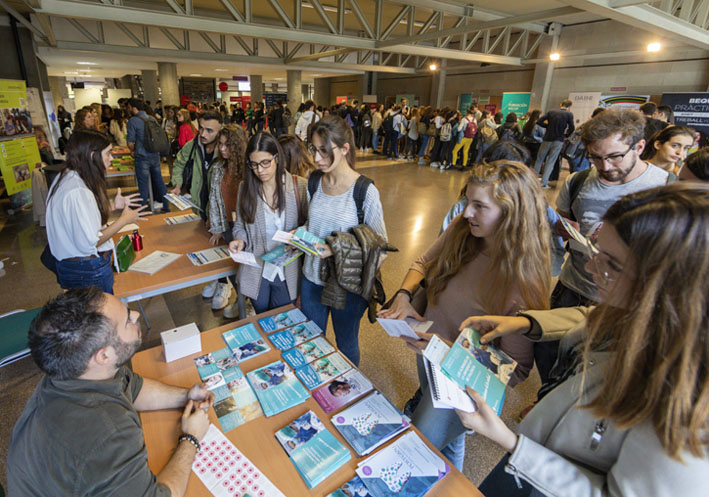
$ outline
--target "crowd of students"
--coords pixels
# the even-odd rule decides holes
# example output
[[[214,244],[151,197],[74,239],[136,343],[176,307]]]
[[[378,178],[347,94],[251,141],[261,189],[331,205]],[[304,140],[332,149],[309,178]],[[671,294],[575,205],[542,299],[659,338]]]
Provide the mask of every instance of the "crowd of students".
[[[420,333],[420,340],[405,339],[418,356],[420,390],[406,405],[415,426],[460,469],[464,466],[465,433],[471,430],[501,445],[508,453],[480,487],[488,496],[696,495],[709,486],[706,432],[709,421],[709,351],[707,347],[709,280],[709,149],[703,147],[687,157],[696,140],[692,129],[668,124],[646,138],[647,117],[633,110],[600,110],[575,131],[567,100],[547,114],[532,110],[522,126],[512,112],[503,120],[471,107],[463,117],[458,111],[394,105],[387,110],[355,105],[320,111],[309,100],[293,118],[296,135],[250,127],[215,108],[197,115],[196,133],[176,154],[170,179],[175,192],[188,192],[201,212],[213,244],[228,242],[231,252],[251,251],[257,259],[276,246],[273,234],[302,227],[327,242],[316,246],[320,256],[308,254],[283,268],[266,262],[259,268],[241,265],[237,273],[238,288],[258,313],[293,302],[323,330],[331,316],[337,347],[356,365],[360,364],[359,325],[364,312],[382,302],[380,263],[389,246],[379,189],[356,169],[356,149],[377,148],[380,129],[384,129],[384,153],[395,159],[401,135],[405,134],[404,155],[445,169],[461,162],[470,172],[461,196],[444,220],[442,233],[412,265],[395,295],[377,314],[382,317],[433,320],[438,336],[452,342],[463,326],[475,326],[518,363],[509,387],[524,381],[536,365],[542,384],[535,406],[523,413],[524,420],[515,434],[505,425],[477,392],[468,391],[478,408],[474,414],[433,408],[420,356],[433,335]],[[101,131],[77,129],[67,142],[67,167],[51,187],[47,210],[47,231],[58,279],[64,289],[96,285],[111,293],[110,254],[111,235],[147,213],[136,195],[108,198],[104,179],[111,143]],[[561,149],[576,132],[586,165],[564,180],[554,209],[546,203],[543,189]],[[213,308],[226,308],[231,291],[226,279],[204,287],[203,296],[213,299]],[[574,240],[558,218],[563,217],[581,232],[587,243]],[[93,121],[88,112],[74,117],[80,129]],[[117,221],[105,227],[111,208],[123,211]],[[540,145],[538,150],[527,150],[530,138]],[[227,317],[235,317],[234,305],[224,310]],[[166,112],[163,121],[182,114]],[[560,277],[552,291],[552,275]]]

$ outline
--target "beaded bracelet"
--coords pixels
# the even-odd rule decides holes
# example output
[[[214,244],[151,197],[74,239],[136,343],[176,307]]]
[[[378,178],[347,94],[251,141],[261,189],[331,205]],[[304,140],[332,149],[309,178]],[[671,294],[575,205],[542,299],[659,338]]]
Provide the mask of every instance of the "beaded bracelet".
[[[202,449],[199,442],[197,438],[192,435],[183,433],[183,434],[178,437],[178,443],[183,441],[187,441],[188,442],[194,446],[198,452]]]

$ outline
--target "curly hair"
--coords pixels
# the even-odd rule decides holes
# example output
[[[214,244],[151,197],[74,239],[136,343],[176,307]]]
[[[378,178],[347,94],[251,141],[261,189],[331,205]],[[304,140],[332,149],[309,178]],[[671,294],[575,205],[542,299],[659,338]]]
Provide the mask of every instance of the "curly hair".
[[[226,125],[220,131],[217,140],[221,141],[221,137],[225,137],[226,141],[226,146],[229,151],[229,158],[225,159],[226,165],[226,177],[228,182],[235,184],[243,180],[246,160],[246,149],[247,139],[245,131],[241,126],[235,125]]]
[[[628,145],[637,143],[644,138],[644,131],[646,120],[642,114],[634,110],[621,110],[607,109],[582,125],[581,137],[583,144],[587,147],[591,144],[608,138],[617,134],[621,134],[621,140]]]

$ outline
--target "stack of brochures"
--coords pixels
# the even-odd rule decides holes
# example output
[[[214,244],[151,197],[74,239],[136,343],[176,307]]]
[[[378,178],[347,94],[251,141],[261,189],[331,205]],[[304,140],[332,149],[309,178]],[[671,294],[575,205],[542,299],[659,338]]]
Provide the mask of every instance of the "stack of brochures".
[[[313,397],[326,413],[332,412],[352,402],[373,390],[373,385],[358,369],[353,369],[324,386],[312,392]]]
[[[315,487],[351,459],[350,451],[329,432],[318,418],[312,411],[308,411],[280,430],[275,435],[309,488]]]
[[[214,352],[197,357],[194,361],[201,379],[215,395],[214,409],[223,431],[229,431],[247,422],[263,415],[262,411],[255,395],[228,347]]]
[[[282,329],[307,321],[307,318],[300,309],[295,308],[286,312],[280,313],[276,315],[263,318],[258,321],[260,326],[265,333],[270,333]]]
[[[230,253],[227,246],[223,246],[219,247],[216,247],[205,249],[195,252],[188,253],[186,254],[188,258],[195,266],[199,266],[216,262],[221,260],[231,258]]]
[[[404,415],[379,392],[376,392],[332,417],[331,421],[335,427],[360,456],[364,456],[406,430],[410,425],[410,419]]]
[[[170,225],[182,224],[185,223],[199,220],[200,218],[199,216],[193,213],[189,213],[187,214],[179,215],[165,218],[165,222]]]
[[[355,475],[355,477],[327,496],[328,497],[373,497],[359,477]]]
[[[248,324],[228,331],[222,334],[224,340],[231,350],[236,361],[239,362],[262,354],[270,350],[270,346],[266,342],[261,336],[253,324]]]
[[[266,366],[247,373],[248,380],[254,390],[264,412],[267,417],[272,416],[304,402],[310,395],[297,378],[291,368],[282,361],[277,361]]]
[[[197,205],[192,202],[191,198],[187,195],[180,195],[169,193],[164,195],[164,198],[168,200],[172,204],[180,211],[186,210],[192,208],[192,209],[201,210]]]
[[[318,359],[313,362],[295,370],[297,376],[310,391],[352,369],[352,365],[338,352],[328,356]]]
[[[385,448],[359,463],[356,472],[370,493],[374,497],[422,497],[440,480],[450,472],[450,468],[447,463],[433,452],[421,439],[416,432],[410,431]]]
[[[285,351],[323,334],[323,331],[313,321],[307,321],[267,336],[274,346],[281,351]]]
[[[283,353],[282,356],[287,363],[294,368],[300,368],[320,358],[335,352],[335,348],[322,336],[319,336],[308,342],[303,343]]]

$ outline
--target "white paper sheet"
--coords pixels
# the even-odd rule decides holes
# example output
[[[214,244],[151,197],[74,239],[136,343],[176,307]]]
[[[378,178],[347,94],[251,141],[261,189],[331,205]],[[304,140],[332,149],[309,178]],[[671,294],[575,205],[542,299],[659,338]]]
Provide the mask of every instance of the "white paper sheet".
[[[131,265],[128,270],[152,275],[176,260],[181,257],[181,254],[177,254],[157,250]]]
[[[241,251],[236,253],[229,251],[229,254],[233,260],[237,263],[259,268],[261,267],[257,261],[253,253]]]
[[[415,332],[426,332],[434,322],[431,321],[420,322],[412,318],[407,318],[404,320],[380,318],[376,319],[389,335],[393,337],[408,337],[417,340],[421,339]]]

